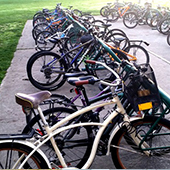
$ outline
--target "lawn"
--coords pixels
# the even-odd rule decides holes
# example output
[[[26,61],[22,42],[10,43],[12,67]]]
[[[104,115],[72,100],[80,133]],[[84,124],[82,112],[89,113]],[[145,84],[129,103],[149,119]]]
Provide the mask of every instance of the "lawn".
[[[28,0],[30,1],[22,0],[0,0],[0,54],[0,84],[6,72],[6,71],[10,65],[12,59],[19,39],[26,21],[29,19],[32,19],[33,15],[38,11],[44,8],[54,9],[56,4],[56,0]],[[74,0],[73,1],[67,0],[62,0],[62,5],[63,7],[67,7],[70,5],[83,11],[84,12],[90,12],[94,15],[99,15],[99,12],[100,8],[110,1],[106,0]],[[155,3],[159,3],[162,5],[169,5],[169,1],[154,0]],[[137,2],[140,0],[131,0],[131,2]]]

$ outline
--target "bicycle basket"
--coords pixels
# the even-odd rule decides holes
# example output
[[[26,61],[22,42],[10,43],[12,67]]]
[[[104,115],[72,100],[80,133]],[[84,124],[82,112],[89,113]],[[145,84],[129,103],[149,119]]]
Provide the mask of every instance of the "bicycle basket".
[[[141,65],[140,66],[140,71],[128,76],[128,78],[124,81],[125,87],[125,95],[131,104],[134,110],[137,111],[152,109],[159,107],[160,103],[160,98],[156,81],[155,76],[153,70],[149,64],[143,64]]]

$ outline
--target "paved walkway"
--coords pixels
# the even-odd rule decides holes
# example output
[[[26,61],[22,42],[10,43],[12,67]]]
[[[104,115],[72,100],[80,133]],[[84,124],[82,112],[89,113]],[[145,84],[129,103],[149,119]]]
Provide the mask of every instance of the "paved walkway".
[[[22,130],[25,123],[25,117],[20,106],[15,103],[15,99],[14,95],[18,92],[29,93],[33,93],[39,91],[39,90],[32,86],[32,85],[28,80],[26,72],[26,65],[28,60],[31,55],[35,53],[34,44],[31,34],[32,25],[32,21],[26,21],[25,27],[23,31],[22,36],[20,39],[10,67],[7,72],[6,76],[3,81],[0,87],[0,110],[1,108],[0,117],[0,133],[17,133]],[[147,41],[151,46],[147,47],[149,51],[152,51],[152,54],[150,54],[151,60],[151,64],[155,71],[155,72],[159,86],[165,90],[170,95],[170,63],[169,65],[170,59],[170,46],[167,45],[166,40],[166,36],[159,33],[155,30],[151,30],[148,26],[138,26],[137,28],[130,30],[124,27],[121,21],[119,21],[113,24],[113,28],[119,28],[125,31],[130,39],[141,39]],[[100,157],[98,161],[94,162],[92,168],[113,168],[112,162],[107,162],[106,160],[110,161],[110,157],[103,161],[103,157]],[[69,95],[69,88],[67,83],[63,87],[56,91],[58,93],[63,94],[63,92]],[[93,92],[93,88],[89,88],[89,92]],[[160,59],[161,56],[166,60]],[[153,55],[154,52],[158,56]],[[99,164],[100,161],[103,164]]]

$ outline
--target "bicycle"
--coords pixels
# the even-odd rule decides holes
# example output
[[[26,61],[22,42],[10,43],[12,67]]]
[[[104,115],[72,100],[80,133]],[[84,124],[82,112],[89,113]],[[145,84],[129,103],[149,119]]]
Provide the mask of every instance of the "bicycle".
[[[136,12],[131,11],[126,13],[123,17],[123,23],[126,27],[131,29],[136,27],[139,24],[143,24],[147,23],[149,26],[151,22],[151,18],[157,13],[158,13],[160,12],[156,9],[152,9],[151,6],[151,4],[147,3],[144,5],[146,5],[145,8],[140,10]]]
[[[54,10],[50,10],[45,8],[40,11],[36,12],[33,17],[33,25],[34,27],[37,23],[41,22],[45,22],[49,23],[50,21],[62,16],[63,14],[63,12],[61,8],[61,3],[58,3],[55,8]]]
[[[86,58],[88,54],[93,54],[95,59],[99,58],[101,53],[101,49],[99,50],[98,50],[97,54],[94,54],[95,49],[99,47],[93,45],[95,42],[93,37],[88,35],[87,36],[85,35],[82,39],[82,44],[79,45],[68,51],[69,52],[66,52],[64,47],[61,52],[64,53],[60,56],[53,52],[48,51],[44,51],[38,52],[32,55],[29,60],[27,64],[27,72],[29,79],[34,86],[40,89],[47,90],[54,90],[60,87],[64,84],[66,80],[64,76],[64,74],[68,72],[73,71],[79,72],[80,66],[85,58]],[[74,51],[75,51],[78,50],[78,53],[74,54],[73,58],[72,55]],[[38,73],[43,73],[42,76]],[[43,65],[39,64],[43,62]],[[39,68],[41,70],[37,70],[38,68],[39,66]]]
[[[68,15],[70,24],[63,31],[52,33],[54,32],[48,31],[42,31],[36,36],[35,43],[36,47],[34,48],[41,50],[46,50],[51,51],[58,43],[59,51],[64,48],[66,48],[68,51],[69,49],[68,47],[74,48],[72,47],[76,46],[72,44],[78,44],[79,42],[80,37],[85,33],[87,32],[87,29],[83,26],[86,26],[86,24],[91,24],[86,21],[82,24],[80,23],[81,19],[79,19],[79,21],[77,21],[75,19]],[[63,41],[66,40],[65,44],[67,44],[65,47],[60,47],[60,41]],[[68,45],[67,43],[69,43],[69,45]],[[84,22],[84,19],[83,20]]]
[[[31,57],[30,58],[27,64],[27,72],[29,79],[34,86],[42,90],[54,90],[60,87],[64,84],[65,80],[64,75],[67,72],[75,70],[75,71],[79,71],[80,66],[83,61],[86,57],[96,60],[103,60],[107,63],[109,63],[112,59],[108,56],[115,56],[115,53],[112,51],[111,53],[105,43],[94,35],[93,36],[89,34],[90,35],[85,35],[82,39],[82,45],[78,45],[78,47],[76,47],[70,50],[61,56],[61,57],[55,53],[44,51],[36,53]],[[94,74],[98,76],[102,70],[103,74],[107,74],[107,70],[105,70],[106,72],[100,67],[95,66],[95,69],[94,67],[82,69],[82,71],[88,70],[90,74]],[[69,54],[74,51],[78,49],[80,49],[80,51],[73,57],[69,55]],[[122,59],[123,58],[127,57],[122,52],[118,52]],[[135,49],[135,53],[139,49],[143,52],[143,47],[139,48]],[[133,49],[139,46],[135,45],[134,45],[132,49]],[[146,56],[146,62],[148,62],[148,56]],[[147,51],[145,49],[144,54],[146,53],[148,55]],[[71,61],[67,58],[68,56],[71,60]],[[40,76],[39,71],[42,73]],[[145,60],[144,58],[143,62],[144,64]],[[39,65],[36,65],[37,62]],[[39,66],[39,70],[38,70],[37,69]],[[41,66],[40,64],[41,62],[42,64]],[[135,55],[137,58],[136,54]]]
[[[147,63],[147,65],[150,61],[150,58],[148,53],[146,49],[142,46],[140,45],[143,43],[148,46],[149,44],[147,42],[140,40],[129,40],[129,42],[130,46],[129,44],[128,46],[123,49],[125,50],[120,49],[119,47],[120,47],[119,43],[122,41],[118,42],[120,41],[113,43],[117,45],[113,46],[107,43],[107,44],[113,51],[119,55],[123,56],[124,53],[124,57],[122,58],[125,58],[130,61],[135,63],[142,64]],[[111,55],[110,57],[112,58]],[[142,55],[142,59],[141,57]],[[123,42],[123,39],[122,40]],[[140,44],[137,44],[138,43]]]
[[[65,47],[68,51],[70,46],[71,47],[73,48],[74,45],[72,44],[78,44],[79,41],[77,40],[81,37],[81,33],[80,29],[75,35],[72,30],[75,28],[74,23],[71,23],[64,31],[60,32],[52,33],[48,31],[43,31],[39,33],[36,37],[35,42],[35,49],[38,50],[45,51],[45,50],[49,51],[53,50],[56,45],[59,47],[58,51],[61,51],[59,50],[64,49],[63,46],[65,46]],[[69,43],[71,44],[66,44]],[[63,45],[64,44],[66,45]]]
[[[117,41],[119,41],[119,47],[122,49],[123,49],[127,46],[130,45],[129,40],[125,32],[117,28],[111,29],[108,28],[112,25],[110,24],[104,23],[104,22],[100,20],[96,20],[92,22],[92,26],[97,32],[97,37],[98,37],[103,40],[109,43],[110,41],[113,45],[117,45],[118,43],[117,44],[113,44]],[[106,22],[109,22],[109,19],[106,19]]]
[[[117,96],[114,96],[112,100],[105,103],[101,103],[93,106],[87,107],[81,110],[76,112],[64,119],[59,122],[55,125],[50,128],[45,120],[40,108],[38,107],[39,112],[41,117],[43,121],[46,126],[45,127],[47,134],[42,138],[38,142],[36,147],[32,150],[34,145],[31,143],[23,141],[22,142],[15,140],[16,136],[12,137],[11,135],[12,140],[4,140],[6,139],[3,135],[4,141],[0,141],[0,146],[5,150],[10,148],[11,152],[16,149],[18,154],[19,149],[18,148],[22,146],[20,150],[22,153],[22,147],[28,155],[25,160],[25,155],[20,155],[20,160],[12,167],[16,169],[18,163],[20,168],[27,167],[31,164],[27,162],[31,155],[39,168],[51,168],[55,166],[53,162],[51,167],[50,163],[43,153],[40,155],[41,151],[37,149],[50,139],[52,146],[57,150],[55,150],[60,161],[61,162],[60,167],[65,167],[70,166],[63,159],[62,155],[57,146],[53,137],[55,135],[70,128],[82,127],[89,126],[89,127],[94,126],[100,126],[95,138],[92,148],[92,152],[88,158],[87,163],[83,163],[83,169],[87,169],[93,161],[99,142],[104,131],[106,127],[108,127],[110,121],[115,117],[122,114],[125,115],[119,119],[118,125],[111,134],[108,144],[108,152],[110,151],[109,147],[113,147],[112,152],[114,156],[115,153],[117,157],[116,162],[123,167],[129,168],[122,163],[123,159],[119,157],[119,153],[117,150],[123,149],[123,146],[119,146],[119,142],[117,143],[120,139],[124,139],[128,141],[126,145],[131,147],[123,151],[130,151],[136,155],[138,153],[141,157],[145,155],[148,160],[151,156],[154,159],[151,155],[152,150],[157,150],[158,152],[154,154],[157,155],[160,149],[154,148],[150,148],[149,142],[153,139],[155,139],[157,135],[161,136],[161,131],[164,131],[164,126],[167,133],[170,128],[169,124],[170,124],[168,120],[163,119],[160,117],[147,116],[143,118],[141,117],[135,117],[131,119],[127,116]],[[76,124],[71,125],[59,128],[63,124],[67,122],[75,117],[100,106],[110,105],[114,103],[118,103],[117,110],[113,111],[113,113],[108,116],[103,123],[87,122]],[[36,104],[31,100],[29,95],[19,94],[16,96],[21,100],[16,100],[19,104],[23,105],[22,98],[29,100],[24,104],[30,104],[29,102]],[[107,85],[117,86],[120,81],[119,76],[116,76],[118,81],[114,84],[106,83],[102,82]],[[154,127],[159,124],[161,127],[156,133]],[[86,83],[90,83],[90,80],[85,82],[74,82],[80,85]],[[44,92],[43,95],[50,95],[49,92]],[[135,162],[131,160],[131,162],[136,164],[141,162],[139,161]],[[114,144],[114,140],[117,136],[116,145]],[[126,157],[126,161],[132,157]],[[37,161],[39,157],[42,163]],[[148,161],[149,164],[153,163],[152,161]],[[28,150],[32,151],[29,155]],[[92,79],[95,81],[100,81],[96,79]],[[11,149],[11,143],[14,146]],[[169,161],[164,159],[164,163],[165,162]],[[141,163],[146,167],[146,161],[145,164]],[[149,127],[148,124],[152,126],[152,128]],[[150,129],[147,132],[146,128]],[[21,164],[19,164],[19,161],[21,161]],[[161,164],[162,167],[165,164]],[[146,136],[148,137],[146,141]],[[53,129],[54,133],[52,134]],[[121,137],[124,136],[124,138]]]
[[[158,24],[164,17],[168,15],[169,12],[168,9],[167,9],[164,7],[162,7],[158,6],[157,9],[159,10],[151,19],[151,21],[150,26],[154,28],[156,28]]]
[[[114,22],[118,20],[118,19],[123,17],[128,11],[137,11],[139,7],[137,5],[133,4],[130,2],[128,3],[127,3],[123,6],[118,7],[118,9],[112,9],[108,16],[107,15],[107,20],[108,18],[110,22]]]
[[[61,30],[61,31],[66,28],[69,24],[69,18],[66,16],[62,16],[64,17],[58,18],[55,20],[51,20],[50,23],[42,22],[41,24],[41,22],[35,25],[32,30],[32,36],[35,41],[36,37],[40,32],[45,31],[51,31],[49,32],[54,33]]]
[[[120,58],[123,58],[120,56],[122,56],[130,61],[141,63],[149,63],[149,55],[145,48],[141,46],[142,43],[148,46],[149,45],[147,42],[140,40],[130,40],[127,36],[125,32],[119,29],[107,29],[112,25],[108,24],[104,24],[104,22],[99,20],[96,20],[93,24],[94,27],[97,31],[97,37],[98,37],[106,42],[107,45],[116,53],[118,53]],[[140,56],[144,56],[145,57],[142,57],[142,60]],[[100,29],[104,28],[103,29],[103,30]],[[112,58],[111,55],[110,58]],[[141,62],[140,60],[141,59]]]
[[[167,37],[167,43],[170,47],[170,34],[168,34]]]
[[[120,7],[124,6],[124,4],[123,3],[119,3],[118,0],[115,1],[117,2],[113,3],[107,3],[107,5],[102,7],[100,10],[100,15],[104,17],[108,17],[112,10],[116,10]]]

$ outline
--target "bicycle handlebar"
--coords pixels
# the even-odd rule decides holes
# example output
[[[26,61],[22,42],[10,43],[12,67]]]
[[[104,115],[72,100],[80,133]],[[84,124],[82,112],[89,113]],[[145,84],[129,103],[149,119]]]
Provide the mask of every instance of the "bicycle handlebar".
[[[111,87],[119,85],[121,81],[120,76],[112,69],[104,63],[98,61],[90,60],[85,60],[85,63],[94,64],[99,64],[103,66],[115,75],[116,79],[111,83],[107,82],[106,81],[95,78],[93,80],[93,78],[86,80],[78,81],[74,84],[78,85],[82,85],[82,83],[87,84],[94,84],[96,82],[100,81],[100,83],[105,85],[107,86],[111,86]]]
[[[102,65],[116,76],[117,79],[120,79],[120,76],[112,69],[104,63],[98,61],[90,60],[85,60],[86,63],[93,64],[98,64]]]
[[[98,61],[90,60],[85,60],[86,63],[93,64],[99,64],[103,66],[111,72],[116,78],[113,82],[110,83],[100,79],[93,76],[83,77],[75,77],[77,78],[73,77],[69,78],[68,79],[67,81],[72,85],[77,86],[81,86],[87,84],[95,84],[96,82],[100,82],[102,84],[107,86],[114,87],[120,85],[121,80],[118,74],[112,69],[104,63]]]
[[[94,83],[99,81],[99,79],[94,78],[96,77],[91,77],[93,78],[90,78],[86,80],[79,80],[75,82],[76,87],[77,86],[80,86],[86,84],[94,84]]]

